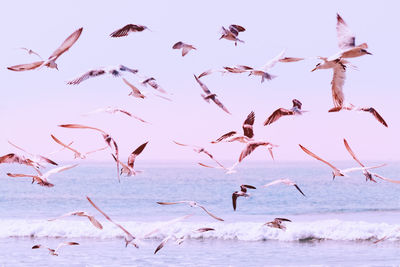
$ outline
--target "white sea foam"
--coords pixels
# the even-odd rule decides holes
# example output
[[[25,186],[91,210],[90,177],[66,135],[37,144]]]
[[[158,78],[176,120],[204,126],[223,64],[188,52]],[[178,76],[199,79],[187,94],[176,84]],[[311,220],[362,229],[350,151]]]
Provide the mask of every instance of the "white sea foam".
[[[375,240],[385,237],[390,241],[400,241],[400,224],[374,223],[359,221],[321,220],[312,222],[291,222],[286,223],[287,231],[263,226],[263,222],[214,222],[210,223],[184,222],[177,223],[171,226],[163,227],[164,222],[139,222],[129,221],[120,223],[134,235],[138,237],[143,236],[157,228],[161,229],[147,237],[153,239],[162,239],[169,235],[174,235],[178,237],[185,235],[189,238],[198,239],[196,238],[211,239],[253,241],[277,240],[284,241],[323,240],[352,241]],[[104,229],[100,230],[92,226],[88,220],[59,220],[50,222],[45,220],[0,220],[0,238],[18,237],[83,238],[97,238],[101,239],[116,238],[121,238],[125,235],[119,228],[108,222],[102,222]],[[210,227],[216,230],[203,233],[197,233],[192,231],[202,227]]]

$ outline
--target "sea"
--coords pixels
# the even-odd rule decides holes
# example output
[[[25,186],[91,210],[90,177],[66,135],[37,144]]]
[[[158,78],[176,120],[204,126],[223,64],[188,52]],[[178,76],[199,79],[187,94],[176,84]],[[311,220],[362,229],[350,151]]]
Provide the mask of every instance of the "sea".
[[[111,163],[91,163],[80,161],[78,167],[50,176],[53,188],[42,187],[31,183],[31,178],[10,178],[5,173],[34,173],[27,166],[0,164],[0,266],[400,266],[400,185],[377,179],[377,183],[367,181],[361,172],[350,173],[348,177],[336,177],[333,181],[331,170],[318,162],[245,162],[232,174],[226,174],[221,170],[201,167],[194,162],[136,162],[137,167],[142,173],[129,177],[122,176],[120,184],[117,179],[116,166]],[[115,222],[121,225],[136,237],[137,248],[131,245],[125,246],[123,231],[110,222],[87,201],[87,196]],[[94,216],[103,226],[102,230],[94,227],[87,218],[72,216],[52,221],[48,220],[73,211],[84,211]],[[225,221],[218,221],[206,214],[202,209],[185,204],[169,205],[158,205],[157,201],[170,202],[191,199]],[[375,172],[392,179],[400,179],[400,163],[393,162]],[[248,189],[250,196],[238,198],[236,212],[232,206],[232,193],[240,189],[241,184],[253,185],[257,189]],[[266,183],[285,177],[296,182],[306,196],[301,195],[294,187],[281,184],[265,188]],[[50,255],[47,249],[31,249],[38,244],[55,249],[61,242],[76,242],[80,245],[60,247],[57,256]],[[277,218],[288,218],[292,222],[285,222],[286,230],[268,227],[264,224]],[[356,167],[353,161],[334,162],[340,168]],[[169,241],[154,255],[155,250],[162,240],[169,237]],[[195,230],[206,226],[215,230],[201,233]],[[179,237],[186,237],[181,245],[176,242]],[[380,162],[367,162],[373,165]]]

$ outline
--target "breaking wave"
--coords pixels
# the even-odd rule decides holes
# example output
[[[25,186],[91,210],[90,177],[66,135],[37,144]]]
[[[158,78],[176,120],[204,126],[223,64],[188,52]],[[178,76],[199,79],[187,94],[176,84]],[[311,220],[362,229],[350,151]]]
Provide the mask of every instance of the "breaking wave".
[[[191,239],[210,239],[229,240],[252,241],[265,241],[269,240],[286,241],[301,241],[324,240],[349,241],[374,241],[384,237],[389,241],[400,241],[400,224],[375,223],[360,221],[322,220],[311,222],[286,222],[287,231],[264,226],[262,222],[214,222],[210,223],[188,222],[180,222],[165,227],[165,222],[137,222],[133,221],[119,222],[135,236],[140,238],[151,232],[159,227],[159,231],[154,232],[146,237],[150,239],[162,239],[170,235],[174,235],[177,237],[186,236]],[[123,232],[111,223],[102,221],[104,227],[102,230],[95,228],[87,219],[83,218],[80,220],[59,220],[50,222],[41,220],[0,220],[0,238],[20,237],[57,238],[97,238],[101,239],[124,238]],[[203,233],[194,232],[197,228],[210,227],[216,230]]]

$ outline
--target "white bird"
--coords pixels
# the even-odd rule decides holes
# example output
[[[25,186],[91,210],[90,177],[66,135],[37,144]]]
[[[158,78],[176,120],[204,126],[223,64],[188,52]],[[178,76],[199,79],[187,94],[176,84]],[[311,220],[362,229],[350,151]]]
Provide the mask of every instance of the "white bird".
[[[76,167],[79,164],[75,164],[73,165],[67,165],[60,167],[51,169],[42,175],[36,175],[16,174],[8,173],[6,174],[10,177],[28,177],[32,178],[32,183],[36,181],[40,186],[52,187],[55,185],[51,183],[50,183],[48,179],[51,175]]]
[[[12,66],[7,68],[10,70],[15,71],[23,71],[35,69],[39,67],[44,66],[51,68],[54,68],[58,70],[58,66],[55,62],[62,54],[69,50],[74,43],[78,40],[82,32],[83,28],[79,28],[79,29],[72,33],[50,56],[46,61],[43,61],[43,60],[31,63]]]
[[[166,205],[183,204],[187,204],[191,206],[192,207],[198,207],[202,209],[210,216],[215,219],[220,221],[224,221],[224,220],[214,215],[207,210],[204,206],[197,204],[197,202],[193,201],[179,201],[175,202],[156,202],[161,205]]]
[[[115,222],[105,213],[98,207],[94,203],[87,195],[86,197],[87,199],[92,206],[102,214],[105,218],[123,231],[126,235],[125,239],[125,243],[126,247],[130,244],[134,245],[137,248],[139,248],[137,244],[134,242],[133,242],[136,238],[127,230],[122,226],[119,224]]]
[[[120,108],[108,106],[108,107],[103,108],[99,108],[83,115],[86,116],[92,114],[94,114],[104,112],[111,114],[121,113],[140,121],[144,123],[148,123],[148,122],[137,116],[127,111]]]
[[[127,24],[127,25],[115,31],[110,34],[111,37],[123,37],[133,32],[141,32],[149,28],[143,25],[129,24]]]
[[[143,94],[141,92],[138,88],[129,82],[124,78],[122,78],[122,79],[126,85],[128,85],[131,89],[132,91],[127,95],[132,96],[138,98],[144,99],[146,96]]]
[[[88,218],[91,223],[97,228],[99,229],[103,229],[103,227],[99,221],[93,216],[83,211],[76,211],[68,213],[67,213],[58,217],[52,219],[48,219],[48,221],[52,221],[56,220],[69,216],[75,216],[84,217]]]
[[[91,151],[85,152],[87,153],[82,153],[73,148],[69,145],[67,145],[62,142],[57,138],[55,136],[51,134],[52,139],[58,144],[71,151],[74,152],[74,158],[77,159],[77,158],[84,159],[88,156],[87,155],[100,151],[107,149],[109,147],[105,147]]]
[[[282,229],[284,232],[286,229],[286,227],[283,222],[291,222],[291,220],[284,218],[275,218],[273,221],[265,223],[264,225],[266,225],[270,227],[275,228]]]
[[[149,77],[151,78],[147,78],[140,83],[145,86],[149,85],[150,86],[154,89],[164,94],[167,94],[167,91],[166,91],[157,83],[155,78],[153,77]]]
[[[255,114],[253,111],[249,113],[242,125],[243,133],[242,139],[246,139],[247,141],[251,141],[254,136],[253,126],[255,121]],[[232,131],[230,132],[229,132],[216,139],[215,141],[211,141],[212,144],[218,143],[227,139],[237,134],[237,132],[236,131]],[[233,142],[229,140],[225,142]],[[240,136],[236,137],[237,138]]]
[[[29,55],[35,55],[41,59],[43,58],[36,52],[31,49],[26,48],[24,47],[20,47],[21,50],[25,50]]]
[[[235,191],[232,195],[232,203],[234,211],[236,210],[237,204],[237,198],[240,197],[244,197],[246,198],[250,196],[251,195],[247,194],[247,189],[256,189],[256,187],[249,185],[244,184],[240,186],[240,191]]]
[[[245,28],[239,25],[231,24],[233,25],[229,25],[228,29],[222,26],[221,30],[222,34],[220,38],[218,39],[225,39],[230,40],[235,42],[235,46],[237,46],[237,43],[238,41],[244,43],[244,41],[239,39],[238,36],[240,32],[244,32],[245,30]]]
[[[32,248],[32,249],[45,248],[49,250],[49,254],[53,255],[54,256],[58,256],[58,253],[57,253],[60,248],[66,246],[79,245],[79,243],[75,242],[63,242],[59,244],[56,249],[52,249],[44,246],[40,244],[34,245]]]
[[[176,43],[175,43],[172,48],[175,49],[182,49],[182,57],[184,57],[189,51],[195,49],[193,50],[197,50],[193,45],[187,44],[180,41]]]
[[[378,120],[383,126],[388,127],[387,123],[386,122],[380,114],[372,107],[358,107],[350,103],[351,104],[346,105],[338,106],[330,109],[328,112],[337,112],[343,110],[354,111],[367,112],[373,115],[377,121]]]
[[[302,191],[298,186],[296,183],[289,179],[279,179],[277,180],[276,180],[264,185],[263,187],[268,187],[274,185],[280,184],[282,183],[289,186],[294,186],[304,197],[305,195]]]
[[[269,125],[276,121],[283,116],[292,115],[302,115],[305,111],[301,109],[302,105],[302,104],[299,100],[295,99],[292,100],[293,106],[291,109],[280,108],[274,111],[267,119],[264,123],[264,126]]]
[[[344,169],[342,170],[337,168],[330,163],[324,160],[313,153],[301,145],[299,144],[300,147],[304,152],[318,160],[326,164],[330,167],[332,168],[333,172],[332,171],[333,179],[337,176],[345,176],[347,177],[346,173],[352,172],[355,171],[372,169],[377,168],[384,166],[385,165],[381,165],[369,167],[359,167]]]
[[[117,66],[101,67],[101,68],[89,70],[80,76],[74,79],[67,82],[68,85],[76,85],[90,78],[108,74],[114,77],[119,77],[123,75],[123,72],[129,72],[135,74],[139,71],[138,70],[129,68],[123,65],[119,65]]]
[[[269,142],[263,141],[248,141],[246,144],[245,148],[242,151],[239,157],[238,161],[239,163],[246,157],[252,153],[257,147],[261,146],[265,146],[268,150],[273,160],[274,158],[272,150],[274,147],[278,147],[278,145],[275,145]]]
[[[148,142],[148,141],[141,145],[132,152],[128,158],[127,164],[125,164],[122,162],[121,161],[119,162],[122,166],[121,170],[121,174],[125,174],[128,176],[136,175],[136,174],[141,171],[136,171],[134,170],[134,166],[135,160],[138,155],[142,153]],[[113,155],[112,155],[115,161],[117,161],[117,158]]]

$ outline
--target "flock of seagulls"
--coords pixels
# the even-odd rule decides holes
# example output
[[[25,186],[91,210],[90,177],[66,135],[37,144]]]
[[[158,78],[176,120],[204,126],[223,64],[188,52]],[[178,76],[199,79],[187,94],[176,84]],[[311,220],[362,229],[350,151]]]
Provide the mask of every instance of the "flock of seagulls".
[[[371,54],[366,43],[355,45],[355,37],[341,16],[337,14],[337,30],[338,44],[340,51],[329,57],[318,57],[322,62],[317,64],[312,71],[323,69],[333,69],[333,76],[331,84],[333,106],[328,112],[337,112],[343,110],[348,110],[370,112],[383,126],[388,127],[388,125],[380,114],[373,108],[357,107],[346,102],[343,91],[347,68],[352,66],[348,59]],[[194,152],[204,154],[216,163],[216,167],[199,162],[202,167],[221,169],[228,173],[234,173],[237,165],[259,147],[265,147],[274,160],[272,149],[279,146],[268,141],[256,138],[253,128],[255,121],[255,113],[251,112],[246,118],[242,125],[242,131],[231,131],[210,142],[212,144],[238,142],[244,145],[242,150],[233,166],[227,168],[222,164],[209,152],[203,147],[172,141],[177,145],[191,148]],[[136,148],[129,156],[126,164],[120,160],[119,149],[117,142],[111,135],[99,128],[78,124],[62,124],[58,127],[69,129],[91,130],[101,135],[106,146],[84,153],[73,147],[73,142],[67,143],[50,134],[51,138],[63,149],[71,150],[75,159],[85,159],[89,154],[110,149],[112,157],[116,164],[118,182],[121,175],[132,176],[142,173],[134,168],[136,159],[146,148],[148,141]],[[249,76],[261,76],[261,82],[269,81],[276,77],[270,71],[277,63],[287,63],[300,61],[306,59],[298,57],[285,57],[285,49],[264,65],[256,68],[244,65],[226,66],[216,70],[211,69],[193,77],[204,92],[200,96],[208,103],[213,102],[224,112],[231,114],[220,98],[207,87],[203,81],[204,77],[216,72],[238,74],[245,73]],[[30,153],[10,142],[8,143],[25,154],[10,153],[0,157],[0,164],[7,163],[14,163],[26,165],[33,168],[34,174],[24,174],[6,173],[11,178],[27,177],[31,178],[33,183],[46,187],[55,186],[48,180],[49,176],[74,168],[79,164],[60,166],[48,157]],[[79,76],[66,83],[77,86],[84,81],[95,77],[108,75],[122,80],[130,89],[129,96],[144,100],[148,96],[131,82],[123,76],[137,77],[141,80],[139,84],[144,87],[149,86],[155,90],[154,95],[170,101],[170,94],[158,84],[154,77],[142,76],[138,74],[140,70],[121,65],[88,70]],[[31,54],[35,55],[41,59],[31,63],[9,66],[9,70],[19,72],[37,69],[44,67],[59,69],[56,60],[73,46],[81,36],[83,28],[79,28],[66,38],[64,42],[44,61],[39,54],[28,48],[20,48]],[[365,176],[367,181],[376,182],[375,178],[399,184],[399,181],[383,177],[379,174],[370,172],[371,169],[383,167],[385,164],[367,167],[357,158],[345,138],[344,145],[347,150],[360,167],[345,169],[340,169],[315,154],[300,144],[300,148],[308,155],[329,166],[332,170],[333,178],[337,176],[347,176],[349,172],[361,171]],[[293,108],[278,108],[264,121],[264,126],[276,123],[282,116],[301,115],[307,111],[302,110],[302,104],[298,99],[293,99]],[[144,238],[160,229],[157,229],[139,238],[134,236],[125,228],[113,220],[96,205],[88,196],[87,199],[90,204],[110,222],[124,232],[126,246],[131,245],[138,247],[137,241]],[[245,43],[239,38],[239,34],[246,31],[243,26],[233,24],[226,28],[222,26],[220,39],[232,40],[236,46],[238,42]],[[111,38],[124,37],[130,34],[149,30],[148,26],[129,24],[109,34]],[[94,227],[100,230],[104,228],[96,218],[85,211],[72,211],[48,221],[52,221],[71,216],[86,217]],[[112,107],[108,107],[95,110],[84,115],[100,113],[123,114],[138,120],[143,123],[148,123],[139,117],[123,109]],[[215,220],[219,221],[223,220],[195,201],[182,200],[171,202],[156,202],[161,205],[187,204],[191,207],[198,207]],[[232,197],[233,211],[237,209],[237,198],[242,197],[249,198],[248,189],[255,190],[255,186],[243,184],[238,191],[233,192]],[[262,186],[266,188],[275,185],[282,184],[295,187],[304,197],[306,196],[296,183],[289,179],[277,179]],[[179,41],[172,46],[173,49],[181,49],[182,57],[186,56],[191,50],[198,50],[192,45]],[[44,248],[48,249],[51,255],[58,256],[58,251],[61,247],[79,245],[75,242],[62,242],[55,250],[38,244],[31,249]],[[282,218],[276,218],[264,225],[285,230],[285,222],[292,222],[288,219]],[[178,237],[172,235],[165,238],[155,250],[154,255],[170,240],[174,238],[177,244],[181,244],[187,237],[186,235]],[[205,233],[216,229],[206,227],[192,230],[196,233]],[[185,219],[192,215],[187,215],[165,223],[169,225]],[[57,166],[43,174],[41,170],[48,164]]]

